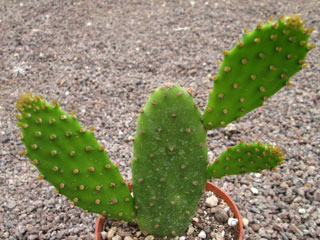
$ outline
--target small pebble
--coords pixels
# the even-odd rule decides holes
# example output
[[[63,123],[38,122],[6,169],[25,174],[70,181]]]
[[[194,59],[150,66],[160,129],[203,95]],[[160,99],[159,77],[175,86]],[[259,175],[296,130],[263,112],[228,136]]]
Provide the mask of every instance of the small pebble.
[[[216,219],[219,223],[225,223],[227,222],[229,217],[228,218],[228,214],[223,210],[224,209],[218,208],[215,213],[214,215]]]
[[[187,231],[187,236],[188,236],[192,235],[195,229],[191,226],[190,225]]]
[[[206,206],[210,207],[214,207],[218,205],[218,198],[216,196],[212,195],[212,196],[207,198],[205,202]]]
[[[262,175],[263,174],[257,173],[254,174],[256,178],[260,178]]]
[[[149,235],[144,239],[147,240],[154,240],[154,236],[153,235]]]
[[[104,231],[102,231],[101,234],[101,236],[103,240],[107,239],[108,233]]]
[[[107,238],[112,238],[116,232],[117,231],[117,227],[111,227],[108,232],[107,234]]]
[[[251,226],[253,230],[257,232],[260,228],[261,227],[257,224],[252,224]]]
[[[198,223],[199,221],[200,220],[196,217],[195,217],[191,219],[193,220],[191,221]]]
[[[122,239],[121,236],[117,235],[113,237],[112,236],[112,240],[121,240]]]
[[[12,209],[16,206],[16,202],[14,201],[8,201],[7,208]]]
[[[247,218],[242,218],[243,225],[246,229],[248,227],[249,221]]]
[[[199,237],[202,239],[205,239],[206,238],[206,234],[205,231],[201,230],[198,236]]]
[[[253,194],[256,195],[259,193],[258,189],[254,187],[250,187],[252,188],[250,189]]]
[[[238,223],[238,219],[234,218],[229,218],[228,221],[228,225],[232,227],[236,226]]]
[[[219,235],[218,232],[215,236],[215,239],[218,240],[224,240],[224,238],[221,233]]]

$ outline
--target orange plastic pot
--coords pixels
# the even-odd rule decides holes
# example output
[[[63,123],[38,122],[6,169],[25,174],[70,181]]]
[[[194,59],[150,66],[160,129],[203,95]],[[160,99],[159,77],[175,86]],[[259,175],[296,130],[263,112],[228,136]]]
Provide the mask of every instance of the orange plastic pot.
[[[208,181],[206,184],[205,190],[213,192],[214,194],[224,200],[225,203],[229,206],[231,211],[234,213],[234,217],[238,219],[238,233],[237,238],[238,240],[242,240],[243,236],[243,225],[239,210],[234,202],[227,193],[214,184]],[[96,223],[95,234],[95,240],[102,240],[101,233],[103,230],[104,224],[106,219],[99,215]],[[131,185],[129,184],[130,191],[132,191]]]

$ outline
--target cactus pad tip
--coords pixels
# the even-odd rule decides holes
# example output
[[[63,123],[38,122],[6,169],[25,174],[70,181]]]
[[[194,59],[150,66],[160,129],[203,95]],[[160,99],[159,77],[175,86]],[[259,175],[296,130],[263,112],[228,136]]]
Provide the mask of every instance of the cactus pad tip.
[[[159,89],[170,89],[174,87],[178,87],[176,86],[178,85],[170,82],[166,82],[162,84],[159,86]]]
[[[284,22],[287,27],[291,27],[296,30],[299,31],[300,31],[305,23],[305,20],[301,19],[301,16],[298,14],[290,14],[286,16],[279,19],[282,20],[282,18]]]
[[[30,107],[32,103],[39,100],[41,98],[30,92],[28,93],[21,94],[18,100],[16,105],[19,112],[24,112],[24,111],[26,107]]]
[[[254,172],[261,172],[262,170],[269,169],[269,170],[273,169],[277,166],[283,164],[285,159],[284,154],[282,150],[279,146],[275,146],[268,143],[264,144],[260,142],[255,142],[247,143],[241,142],[234,146],[230,147],[217,159],[208,168],[207,173],[209,178],[219,178],[225,176]]]

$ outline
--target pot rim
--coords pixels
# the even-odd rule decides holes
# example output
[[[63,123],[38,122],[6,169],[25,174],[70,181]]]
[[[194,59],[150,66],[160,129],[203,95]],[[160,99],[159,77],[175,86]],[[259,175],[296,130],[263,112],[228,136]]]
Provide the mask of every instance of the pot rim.
[[[229,206],[231,210],[234,214],[234,217],[238,219],[238,240],[242,240],[243,236],[243,225],[241,216],[239,211],[236,205],[229,195],[223,190],[216,185],[209,181],[207,181],[205,188],[206,191],[210,191],[212,192],[219,197],[224,200],[225,203]],[[100,215],[98,215],[98,218],[96,223],[95,232],[95,240],[102,240],[101,233],[103,229],[104,225],[106,219],[104,218]],[[131,186],[129,185],[130,190],[131,190]]]

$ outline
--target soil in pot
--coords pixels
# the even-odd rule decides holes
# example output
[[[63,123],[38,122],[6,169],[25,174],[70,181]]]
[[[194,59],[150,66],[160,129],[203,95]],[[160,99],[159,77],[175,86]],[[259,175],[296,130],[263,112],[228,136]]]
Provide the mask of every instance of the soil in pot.
[[[201,197],[196,214],[185,233],[178,237],[174,238],[159,238],[148,235],[144,235],[139,229],[137,223],[118,222],[120,221],[107,220],[101,233],[102,239],[127,240],[159,240],[164,239],[187,240],[203,239],[230,240],[238,239],[238,229],[237,220],[233,220],[234,215],[227,204],[222,199],[210,192],[205,192]]]

